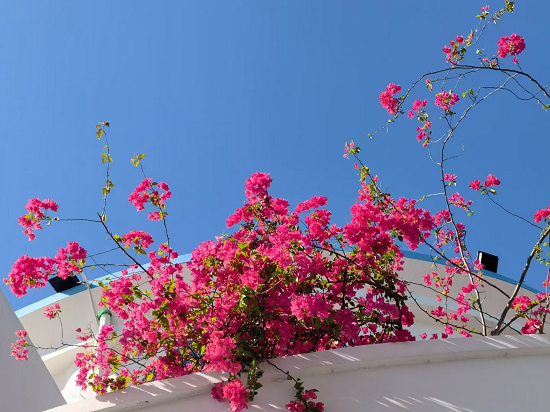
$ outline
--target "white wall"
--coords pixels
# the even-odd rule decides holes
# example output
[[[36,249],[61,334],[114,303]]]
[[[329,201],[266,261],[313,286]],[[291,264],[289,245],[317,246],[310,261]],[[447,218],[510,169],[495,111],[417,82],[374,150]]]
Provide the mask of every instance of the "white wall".
[[[14,333],[23,328],[2,291],[0,290],[0,391],[0,411],[12,412],[38,412],[56,406],[66,404],[58,388],[37,352],[29,347],[29,360],[20,362],[11,356],[11,344],[18,339]]]

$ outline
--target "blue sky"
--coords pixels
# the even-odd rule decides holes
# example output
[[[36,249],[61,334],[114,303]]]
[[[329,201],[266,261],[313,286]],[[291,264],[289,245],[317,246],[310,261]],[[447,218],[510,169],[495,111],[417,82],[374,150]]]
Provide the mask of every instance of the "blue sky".
[[[196,245],[225,231],[225,218],[244,202],[244,180],[255,171],[270,172],[274,181],[272,194],[296,203],[314,195],[326,195],[336,223],[345,224],[358,189],[356,171],[342,157],[343,144],[353,138],[362,148],[362,157],[394,196],[417,197],[439,190],[437,170],[415,138],[415,122],[406,118],[371,141],[366,135],[385,123],[388,114],[379,106],[378,95],[390,81],[406,87],[427,71],[445,67],[442,46],[457,35],[467,35],[477,22],[474,16],[482,4],[474,1],[448,2],[433,0],[420,2],[314,1],[150,2],[151,1],[53,1],[1,2],[0,7],[0,78],[2,130],[1,172],[4,183],[0,214],[4,223],[0,241],[2,278],[6,276],[13,262],[21,255],[50,256],[74,239],[94,253],[112,248],[101,228],[87,223],[60,223],[37,233],[37,239],[30,243],[16,223],[30,197],[51,198],[59,202],[61,217],[93,217],[100,208],[104,173],[100,160],[103,145],[93,135],[97,121],[110,121],[109,137],[113,159],[112,179],[115,184],[107,213],[109,227],[119,235],[133,229],[148,230],[161,242],[161,228],[127,202],[127,196],[141,180],[141,174],[128,162],[134,153],[146,153],[145,172],[158,181],[168,181],[174,194],[168,205],[171,243],[181,253],[189,253]],[[539,231],[507,216],[466,187],[471,180],[493,173],[502,180],[497,199],[515,212],[531,218],[536,209],[550,205],[547,183],[549,142],[546,136],[549,115],[533,102],[519,102],[502,93],[474,113],[456,136],[456,150],[463,142],[466,153],[446,170],[459,175],[457,191],[474,199],[475,217],[467,219],[469,248],[499,255],[501,275],[517,278]],[[518,1],[517,10],[489,32],[485,40],[488,54],[496,52],[496,39],[513,32],[525,37],[527,49],[520,57],[523,69],[548,83],[546,17],[550,12],[550,2]],[[17,299],[2,286],[15,309],[54,293],[49,286]],[[545,271],[536,266],[528,283],[539,287]],[[104,262],[123,263],[119,255],[106,255]],[[501,79],[487,77],[487,84],[498,85]],[[94,278],[105,274],[97,270],[87,275]],[[501,6],[501,1],[489,3],[493,10]],[[425,205],[438,211],[436,202]],[[427,98],[425,90],[416,96]]]

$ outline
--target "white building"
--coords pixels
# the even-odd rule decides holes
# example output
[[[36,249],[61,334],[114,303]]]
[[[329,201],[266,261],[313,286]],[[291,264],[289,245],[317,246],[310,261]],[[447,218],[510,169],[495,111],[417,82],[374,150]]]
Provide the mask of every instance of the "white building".
[[[388,411],[406,409],[413,411],[471,411],[548,410],[546,389],[550,380],[550,340],[541,336],[516,336],[426,341],[356,347],[290,357],[276,361],[280,367],[304,379],[306,386],[319,389],[319,399],[326,404],[326,411]],[[89,391],[82,391],[74,384],[77,371],[74,360],[79,347],[69,347],[56,350],[39,350],[37,354],[31,350],[28,363],[16,361],[9,356],[9,343],[15,340],[14,330],[27,329],[33,344],[46,348],[55,348],[61,345],[61,325],[57,320],[49,321],[44,318],[44,307],[60,302],[66,343],[77,344],[75,329],[90,327],[96,334],[100,324],[110,322],[119,330],[123,322],[98,306],[102,291],[97,282],[106,278],[94,281],[89,288],[81,285],[49,297],[17,311],[14,316],[4,296],[0,296],[0,308],[9,313],[2,318],[3,332],[0,339],[0,365],[7,383],[0,386],[1,397],[8,402],[0,411],[30,411],[51,410],[56,412],[133,410],[140,408],[149,411],[229,411],[229,404],[219,403],[209,397],[211,384],[221,378],[215,374],[198,374],[151,383],[97,397]],[[273,411],[285,410],[284,404],[293,398],[293,387],[274,368],[267,368],[263,387],[250,409]],[[407,251],[402,277],[406,280],[422,284],[423,276],[436,270],[429,256]],[[416,316],[412,334],[443,332],[443,328],[427,316],[411,301],[409,306]],[[488,313],[498,315],[506,303],[506,297],[487,288],[483,296],[483,308]],[[420,286],[411,286],[417,302],[428,311],[439,306],[433,293]],[[513,280],[485,271],[489,281],[510,294],[514,288]],[[526,286],[520,293],[532,297],[537,291]],[[455,277],[455,286],[466,286],[466,277]],[[480,328],[479,322],[471,319],[470,328]],[[179,257],[181,263],[188,262],[190,255]],[[437,272],[444,277],[443,265],[438,265]],[[449,310],[456,309],[456,304],[448,303]]]

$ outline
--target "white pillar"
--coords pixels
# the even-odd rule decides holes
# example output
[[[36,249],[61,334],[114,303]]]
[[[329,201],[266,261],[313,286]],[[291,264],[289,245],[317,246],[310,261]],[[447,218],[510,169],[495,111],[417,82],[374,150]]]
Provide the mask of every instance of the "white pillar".
[[[112,313],[107,309],[101,309],[103,310],[99,311],[97,315],[96,315],[99,322],[99,328],[98,332],[100,332],[103,326],[106,325],[110,324],[111,320],[111,317]]]

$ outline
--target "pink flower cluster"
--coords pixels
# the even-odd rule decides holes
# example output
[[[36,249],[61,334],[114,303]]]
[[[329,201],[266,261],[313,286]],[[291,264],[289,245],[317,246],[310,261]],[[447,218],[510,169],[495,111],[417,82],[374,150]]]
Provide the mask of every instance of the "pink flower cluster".
[[[299,400],[297,401],[292,401],[285,405],[285,409],[291,412],[298,412],[311,411],[315,410],[319,412],[324,412],[324,404],[320,402],[314,402],[309,399],[317,399],[317,394],[316,396],[315,390],[307,390],[302,393],[298,396]]]
[[[487,177],[487,178],[484,183],[484,184],[486,187],[499,186],[501,182],[500,181],[500,180],[493,175],[491,174],[490,173]]]
[[[44,311],[44,316],[49,319],[53,319],[58,316],[58,315],[61,311],[60,305],[59,303],[55,303],[54,305],[46,307]]]
[[[536,212],[534,216],[534,219],[536,223],[538,223],[547,218],[550,216],[550,206],[549,206],[545,209],[541,209]]]
[[[542,321],[540,319],[534,318],[529,318],[526,323],[521,329],[522,334],[533,334],[537,333],[540,329],[542,325]]]
[[[390,83],[383,92],[381,92],[379,99],[383,108],[387,109],[389,115],[393,115],[397,113],[399,105],[399,100],[393,96],[401,91],[401,86]]]
[[[67,248],[60,248],[54,259],[58,273],[57,273],[60,278],[65,279],[70,276],[72,276],[82,272],[82,268],[85,263],[85,260],[87,256],[87,251],[76,242],[69,242]]]
[[[478,191],[481,189],[491,188],[492,187],[501,185],[501,181],[493,175],[489,174],[484,182],[483,186],[480,180],[475,180],[470,183],[469,187],[473,189],[474,190]]]
[[[422,108],[426,106],[428,102],[428,100],[423,100],[425,101],[419,100],[418,99],[413,102],[412,108],[408,113],[408,117],[412,119],[414,116],[414,112],[418,112],[420,108]]]
[[[269,188],[272,181],[269,174],[263,173],[255,173],[246,181],[245,186],[246,187],[245,194],[249,202],[254,203],[261,201],[268,195],[267,189]]]
[[[133,204],[136,208],[139,211],[143,210],[148,202],[160,209],[165,209],[165,201],[171,197],[171,193],[167,184],[162,182],[160,183],[152,182],[152,179],[146,178],[140,183],[128,197],[129,202]],[[167,213],[159,211],[156,211],[148,215],[149,220],[162,220]],[[159,192],[160,189],[163,193]]]
[[[443,91],[441,92],[436,94],[436,96],[435,105],[448,112],[452,109],[449,107],[454,105],[460,100],[457,94],[452,92],[449,92]]]
[[[27,288],[40,288],[46,286],[49,276],[54,273],[54,260],[48,257],[35,258],[25,255],[17,259],[12,266],[8,279],[4,279],[4,282],[9,286],[11,291],[18,297],[24,296],[27,292]]]
[[[480,180],[475,180],[470,183],[469,187],[477,191],[480,190],[481,184]]]
[[[28,288],[40,288],[46,286],[49,276],[54,274],[57,271],[58,276],[64,279],[73,274],[81,272],[84,264],[87,253],[85,249],[81,247],[75,242],[70,242],[66,248],[60,248],[57,255],[53,259],[48,257],[35,258],[25,255],[17,259],[12,266],[8,279],[4,279],[5,283],[10,286],[10,290],[18,297],[24,296],[27,292]]]
[[[525,50],[525,42],[524,38],[515,34],[511,34],[510,36],[505,36],[501,38],[498,42],[499,47],[498,54],[500,58],[505,58],[509,54],[512,56],[517,56]],[[515,62],[517,65],[517,58]]]
[[[225,399],[229,401],[231,412],[240,412],[244,409],[248,409],[247,403],[248,399],[248,390],[239,379],[235,379],[228,383],[224,382],[217,383],[213,385],[211,392],[212,397],[220,402],[221,402]]]
[[[433,89],[433,85],[432,80],[433,79],[429,78],[425,81],[427,89],[431,91]]]
[[[347,141],[345,144],[344,153],[343,157],[347,159],[349,159],[349,154],[350,150],[355,148],[355,145],[352,139],[349,144]]]
[[[206,348],[203,358],[207,364],[204,370],[207,371],[211,371],[222,372],[227,371],[235,375],[242,369],[242,365],[236,361],[233,352],[233,351],[237,346],[233,337],[224,337],[222,331],[215,331],[210,336],[210,340],[209,344]]]
[[[296,207],[294,211],[294,213],[298,215],[305,211],[318,208],[326,205],[327,203],[327,198],[322,196],[314,196],[314,197],[306,201],[299,203]]]
[[[25,338],[29,335],[26,330],[20,330],[14,333],[20,338],[16,342],[11,344],[12,349],[11,356],[15,357],[19,361],[28,360],[28,349],[25,348],[28,344]]]
[[[41,222],[46,218],[45,211],[50,209],[54,212],[58,212],[58,205],[54,201],[49,199],[42,201],[36,198],[28,200],[26,207],[28,214],[20,217],[18,222],[25,230],[22,232],[28,235],[30,241],[34,240],[36,236],[34,230],[42,229]]]
[[[450,184],[456,183],[457,179],[457,176],[454,174],[448,174],[448,173],[444,175],[444,181],[448,182]]]
[[[465,210],[469,210],[469,208],[473,203],[474,202],[470,200],[466,201],[463,197],[458,194],[460,193],[454,193],[453,195],[448,198],[449,202],[450,203],[457,207],[461,208]]]
[[[137,230],[133,230],[122,236],[121,241],[124,245],[131,246],[133,243],[137,247],[144,249],[147,249],[150,245],[154,243],[152,236],[146,232]]]
[[[423,143],[423,147],[427,147],[430,141],[430,136],[432,132],[431,129],[431,121],[429,120],[425,120],[422,122],[422,126],[417,126],[416,132],[417,131],[418,132],[417,137],[418,141]]]
[[[297,295],[292,298],[290,306],[291,312],[297,319],[302,320],[308,318],[317,317],[321,320],[326,319],[329,315],[329,306],[325,300],[321,295]]]
[[[532,303],[533,303],[531,299],[526,296],[518,296],[513,300],[512,307],[517,311],[526,311],[531,308]]]
[[[466,49],[462,46],[464,42],[463,36],[457,36],[455,41],[450,41],[449,43],[451,47],[445,46],[442,51],[446,54],[446,62],[449,62],[453,64],[457,64],[458,60],[460,60]]]

